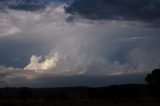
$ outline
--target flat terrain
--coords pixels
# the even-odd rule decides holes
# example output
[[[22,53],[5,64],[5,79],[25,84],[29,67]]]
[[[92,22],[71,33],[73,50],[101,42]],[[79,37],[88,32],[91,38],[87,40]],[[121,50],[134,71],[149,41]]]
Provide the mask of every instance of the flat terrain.
[[[24,88],[26,87],[20,88],[1,88],[0,91],[0,106],[160,106],[160,93],[158,88],[156,89],[151,89],[150,91],[146,85],[140,84],[129,84],[125,85],[115,85],[107,87],[100,87],[96,88],[86,87],[80,87],[50,88]]]
[[[111,103],[103,102],[86,102],[88,101],[84,102],[86,101],[82,102],[59,102],[61,101],[57,102],[47,101],[40,100],[36,100],[32,101],[34,100],[24,101],[18,101],[14,100],[10,101],[5,101],[1,100],[0,102],[0,106],[160,106],[160,102],[156,101],[152,101],[140,102],[111,102],[113,103],[109,102]]]

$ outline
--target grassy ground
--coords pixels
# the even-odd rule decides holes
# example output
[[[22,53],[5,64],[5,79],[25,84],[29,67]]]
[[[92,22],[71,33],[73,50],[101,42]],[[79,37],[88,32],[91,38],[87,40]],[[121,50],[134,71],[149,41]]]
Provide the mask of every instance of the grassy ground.
[[[18,100],[9,100],[11,101],[0,100],[0,106],[160,106],[160,102],[156,101],[152,101],[138,102],[132,102],[134,101],[130,102],[95,102],[91,101],[93,102],[84,101],[82,102],[83,101],[79,102],[81,101],[77,102],[79,101],[75,102],[59,102],[61,101],[55,102],[51,101],[37,100],[20,101]]]

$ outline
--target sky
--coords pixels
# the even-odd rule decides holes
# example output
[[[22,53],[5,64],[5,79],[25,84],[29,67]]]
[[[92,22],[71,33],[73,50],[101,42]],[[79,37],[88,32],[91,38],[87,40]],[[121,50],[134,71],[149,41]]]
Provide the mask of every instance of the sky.
[[[160,62],[160,41],[160,0],[81,0],[0,0],[0,87],[10,86],[13,87],[20,87],[24,86],[29,87],[53,87],[76,86],[105,86],[114,84],[137,83],[144,83],[144,79],[146,75],[156,68],[160,68],[159,64]]]

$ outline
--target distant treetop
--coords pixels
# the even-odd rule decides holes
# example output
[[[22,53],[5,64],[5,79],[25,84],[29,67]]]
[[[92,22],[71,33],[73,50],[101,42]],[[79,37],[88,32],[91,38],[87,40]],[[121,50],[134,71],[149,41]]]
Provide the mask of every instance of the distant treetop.
[[[153,73],[148,74],[145,79],[148,84],[160,85],[160,69],[155,69],[151,72]]]

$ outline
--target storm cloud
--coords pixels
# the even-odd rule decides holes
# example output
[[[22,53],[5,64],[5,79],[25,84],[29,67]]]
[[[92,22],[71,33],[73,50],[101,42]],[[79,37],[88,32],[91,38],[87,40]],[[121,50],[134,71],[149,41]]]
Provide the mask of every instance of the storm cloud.
[[[78,0],[74,2],[67,8],[66,7],[66,12],[73,14],[77,14],[85,18],[96,20],[123,20],[136,21],[140,21],[152,24],[152,23],[156,25],[157,26],[160,22],[160,14],[159,16],[160,8],[160,1],[158,0],[91,0],[93,1],[87,0]]]
[[[127,0],[119,1],[121,0],[93,0],[92,2],[88,0],[80,0],[74,1],[70,0],[57,2],[56,0],[35,0],[34,2],[26,0],[12,2],[1,0],[0,4],[8,3],[0,10],[0,82],[1,86],[5,86],[7,84],[11,86],[31,86],[35,85],[38,87],[55,85],[56,86],[64,86],[89,85],[94,86],[116,83],[131,83],[135,81],[140,83],[143,82],[143,77],[155,68],[159,67],[160,60],[159,56],[160,52],[159,42],[160,36],[160,29],[153,27],[146,27],[147,23],[157,24],[159,19],[158,14],[152,17],[149,17],[150,12],[146,12],[146,9],[151,2],[153,2],[153,6],[156,10],[152,10],[154,14],[159,8],[154,5],[158,5],[159,1],[153,0],[136,1],[127,2]],[[142,15],[139,10],[145,8]],[[73,3],[69,6],[68,1]],[[132,8],[137,5],[136,9]],[[40,8],[35,6],[34,5],[40,6]],[[129,81],[125,80],[126,77]],[[145,17],[144,14],[148,14]],[[86,81],[89,82],[82,83]]]

